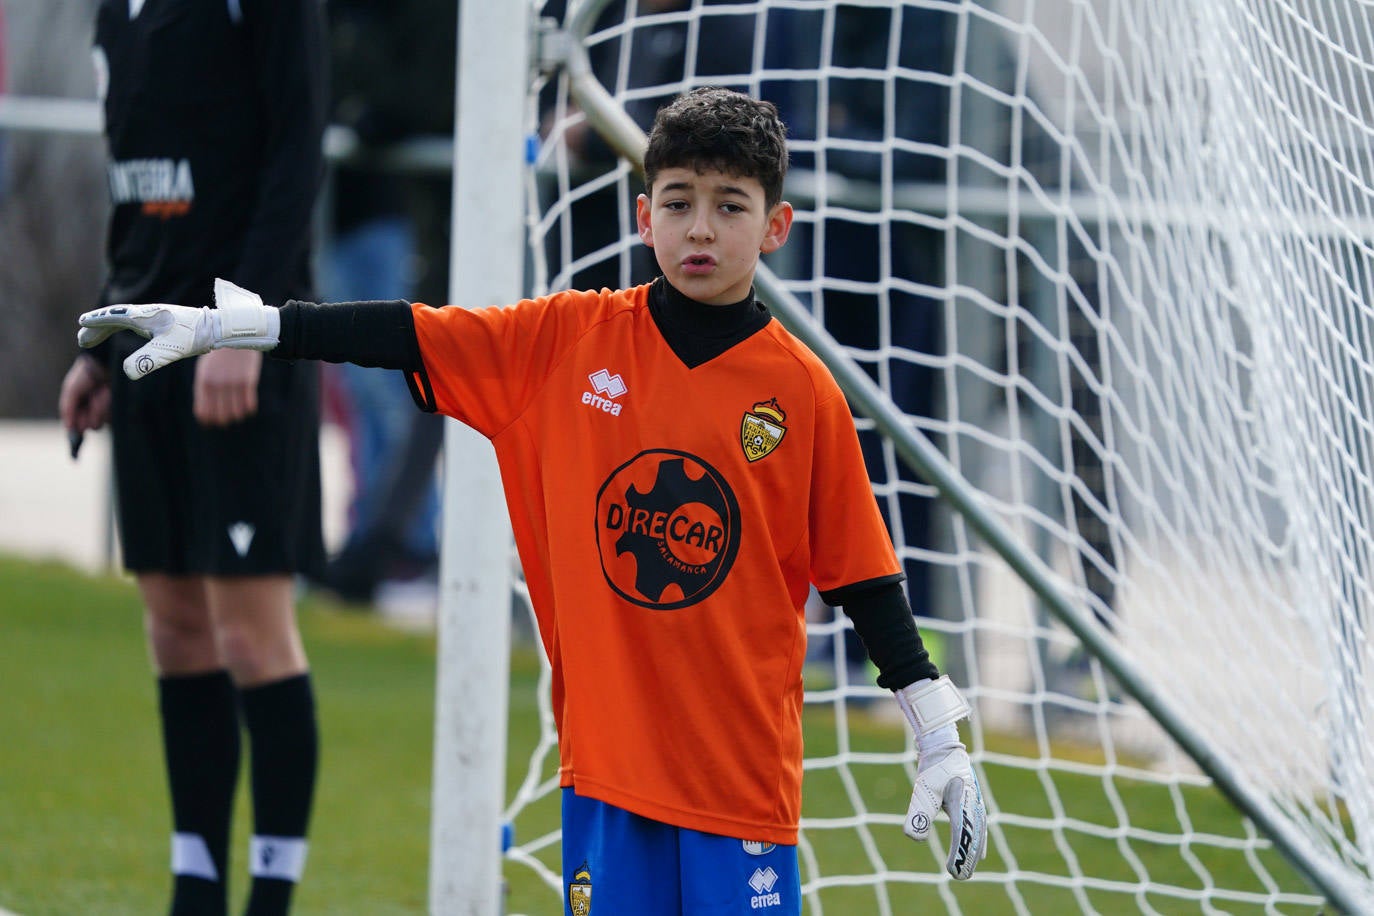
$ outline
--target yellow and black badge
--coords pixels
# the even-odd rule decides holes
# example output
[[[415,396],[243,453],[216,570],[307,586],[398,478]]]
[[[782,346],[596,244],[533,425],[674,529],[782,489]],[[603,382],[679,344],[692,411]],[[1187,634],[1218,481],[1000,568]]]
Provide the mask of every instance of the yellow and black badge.
[[[589,916],[591,909],[592,886],[590,870],[585,862],[576,870],[572,881],[568,886],[568,899],[571,912],[574,916]]]
[[[787,417],[774,397],[767,401],[754,404],[753,408],[744,414],[741,427],[741,442],[747,461],[754,462],[770,454],[781,442],[787,430],[782,424]]]

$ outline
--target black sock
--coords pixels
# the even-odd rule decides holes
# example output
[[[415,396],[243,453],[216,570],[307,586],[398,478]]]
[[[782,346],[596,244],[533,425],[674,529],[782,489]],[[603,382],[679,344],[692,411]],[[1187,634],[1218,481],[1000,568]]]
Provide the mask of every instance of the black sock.
[[[168,777],[174,823],[173,852],[174,889],[170,913],[174,916],[218,916],[227,912],[226,892],[230,825],[240,757],[240,728],[235,688],[227,672],[217,671],[204,674],[161,677],[158,683],[164,754]]]
[[[288,912],[291,895],[304,864],[307,832],[317,770],[318,738],[313,691],[308,673],[239,691],[244,719],[251,742],[251,774],[254,832],[251,854],[252,885],[245,916],[279,916]]]

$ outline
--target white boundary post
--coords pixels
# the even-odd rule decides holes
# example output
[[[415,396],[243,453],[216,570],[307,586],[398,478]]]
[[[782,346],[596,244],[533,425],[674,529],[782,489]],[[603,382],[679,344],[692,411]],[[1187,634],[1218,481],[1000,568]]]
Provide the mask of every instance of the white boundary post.
[[[446,426],[443,466],[444,493],[434,749],[429,901],[430,913],[493,916],[502,911],[501,815],[504,808],[511,590],[509,521],[493,450],[483,437],[451,419]],[[450,303],[473,307],[514,302],[522,296],[525,236],[523,190],[524,116],[528,79],[528,3],[515,1],[461,3],[457,65]]]

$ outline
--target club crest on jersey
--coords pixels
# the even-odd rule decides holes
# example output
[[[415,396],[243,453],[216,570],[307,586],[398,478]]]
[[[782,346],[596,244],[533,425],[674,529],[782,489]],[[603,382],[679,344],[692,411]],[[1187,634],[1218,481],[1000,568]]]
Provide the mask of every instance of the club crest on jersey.
[[[570,910],[573,916],[589,916],[591,910],[592,880],[590,871],[585,861],[576,871],[567,889]]]
[[[751,463],[768,455],[780,444],[786,432],[786,427],[782,425],[787,416],[774,397],[767,401],[754,404],[751,410],[743,415],[741,427],[741,443],[746,458]]]

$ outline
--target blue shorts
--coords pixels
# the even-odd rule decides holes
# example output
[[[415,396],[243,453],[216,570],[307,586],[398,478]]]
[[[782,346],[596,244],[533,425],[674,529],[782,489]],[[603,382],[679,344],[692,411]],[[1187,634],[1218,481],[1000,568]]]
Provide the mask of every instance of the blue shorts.
[[[562,790],[564,913],[568,916],[622,916],[626,914],[654,914],[658,916],[723,916],[740,913],[755,916],[801,916],[800,880],[796,847],[736,839],[664,824],[589,798],[578,797],[570,787]]]

